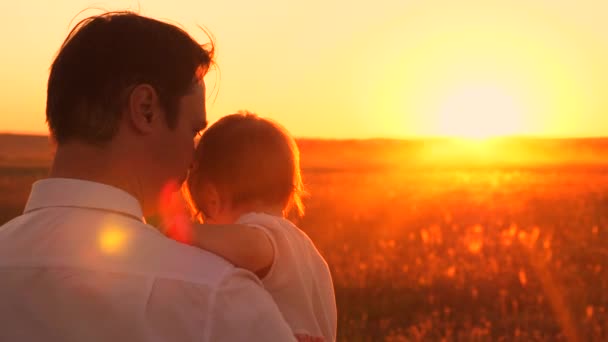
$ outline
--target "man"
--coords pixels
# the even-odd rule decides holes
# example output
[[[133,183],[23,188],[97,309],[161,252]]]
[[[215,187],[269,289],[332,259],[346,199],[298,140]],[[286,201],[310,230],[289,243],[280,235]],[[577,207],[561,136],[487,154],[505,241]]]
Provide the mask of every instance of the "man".
[[[295,340],[277,308],[253,274],[237,269],[219,257],[169,239],[144,221],[144,216],[157,213],[162,193],[184,180],[193,155],[195,135],[206,126],[204,74],[212,63],[212,48],[201,47],[184,30],[134,13],[105,13],[85,20],[68,35],[52,65],[49,77],[46,114],[51,135],[58,146],[49,178],[34,184],[23,214],[0,228],[0,341],[234,341],[241,340],[280,341]]]

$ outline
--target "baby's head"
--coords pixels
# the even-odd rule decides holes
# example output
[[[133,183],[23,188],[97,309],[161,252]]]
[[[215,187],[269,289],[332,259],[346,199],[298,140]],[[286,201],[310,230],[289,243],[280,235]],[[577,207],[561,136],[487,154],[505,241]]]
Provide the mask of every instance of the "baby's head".
[[[234,223],[242,214],[252,211],[267,212],[285,216],[291,209],[295,209],[299,215],[303,215],[303,206],[300,198],[304,191],[301,177],[298,148],[292,136],[279,124],[251,113],[240,113],[223,117],[204,132],[196,149],[193,165],[186,186],[191,205],[199,217],[210,223]]]

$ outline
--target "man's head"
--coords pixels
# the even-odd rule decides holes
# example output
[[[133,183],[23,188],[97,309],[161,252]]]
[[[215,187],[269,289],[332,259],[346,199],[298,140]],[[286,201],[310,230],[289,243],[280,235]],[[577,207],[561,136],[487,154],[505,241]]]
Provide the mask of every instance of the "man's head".
[[[160,189],[168,183],[182,181],[192,160],[194,146],[193,139],[206,125],[204,76],[213,61],[213,48],[200,45],[184,31],[176,26],[128,12],[113,12],[85,19],[74,28],[65,41],[52,65],[48,83],[46,115],[52,138],[57,142],[58,152],[64,145],[77,144],[115,151],[126,170],[131,167],[131,172],[142,173],[137,181],[147,194],[141,197],[160,193]]]

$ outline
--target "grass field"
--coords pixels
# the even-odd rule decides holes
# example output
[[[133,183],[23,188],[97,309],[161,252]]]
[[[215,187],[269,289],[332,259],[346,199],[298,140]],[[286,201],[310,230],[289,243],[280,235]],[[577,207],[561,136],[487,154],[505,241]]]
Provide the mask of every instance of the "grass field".
[[[608,149],[604,140],[571,142],[558,141],[510,144],[508,150],[528,151],[526,159],[501,159],[481,152],[468,159],[461,155],[443,163],[420,162],[431,143],[378,141],[356,142],[301,141],[304,178],[311,196],[306,200],[307,214],[297,222],[313,239],[331,267],[336,289],[339,313],[339,341],[499,341],[608,340],[608,168],[602,160]],[[0,224],[19,214],[27,197],[31,182],[45,176],[51,154],[43,139],[0,150]]]

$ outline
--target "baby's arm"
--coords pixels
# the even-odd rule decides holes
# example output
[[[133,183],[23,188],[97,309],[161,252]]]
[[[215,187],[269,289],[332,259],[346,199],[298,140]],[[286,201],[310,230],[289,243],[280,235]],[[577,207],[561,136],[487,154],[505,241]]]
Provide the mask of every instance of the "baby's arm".
[[[224,258],[238,267],[252,271],[261,278],[265,276],[273,263],[274,257],[274,253],[272,244],[266,233],[259,229],[245,225],[233,224],[224,225],[208,224],[195,224],[193,228],[193,235],[192,244],[197,247],[207,250]]]

